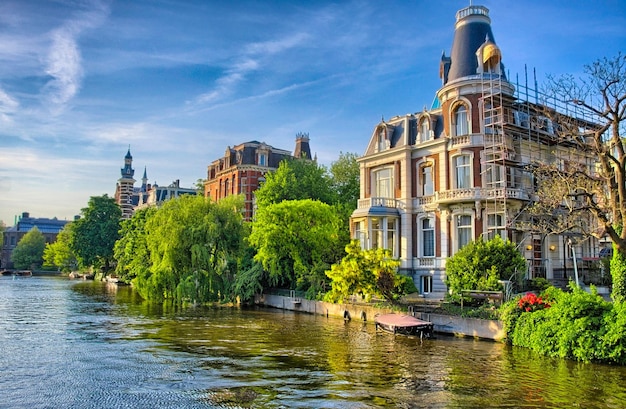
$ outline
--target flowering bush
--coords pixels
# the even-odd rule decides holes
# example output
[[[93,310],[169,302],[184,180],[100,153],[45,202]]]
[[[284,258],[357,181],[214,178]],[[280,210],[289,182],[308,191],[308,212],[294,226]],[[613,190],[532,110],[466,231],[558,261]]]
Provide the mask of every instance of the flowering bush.
[[[522,297],[518,302],[518,307],[523,311],[527,312],[531,312],[551,307],[550,306],[550,303],[545,300],[540,296],[538,296],[534,293],[528,293]]]

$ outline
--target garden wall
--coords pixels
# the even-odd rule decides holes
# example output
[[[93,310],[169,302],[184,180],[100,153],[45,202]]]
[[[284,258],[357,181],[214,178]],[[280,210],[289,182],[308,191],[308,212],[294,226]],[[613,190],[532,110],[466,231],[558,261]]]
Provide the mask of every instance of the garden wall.
[[[396,312],[391,309],[377,308],[369,305],[353,304],[337,304],[303,299],[296,297],[288,297],[275,295],[263,294],[255,296],[255,304],[270,307],[293,311],[298,311],[312,314],[316,314],[355,320],[359,320],[374,324],[374,319],[377,314],[382,314]],[[434,323],[434,332],[463,336],[467,336],[486,339],[497,340],[503,339],[504,333],[502,322],[490,320],[486,320],[439,314],[422,313],[418,312],[415,317]]]

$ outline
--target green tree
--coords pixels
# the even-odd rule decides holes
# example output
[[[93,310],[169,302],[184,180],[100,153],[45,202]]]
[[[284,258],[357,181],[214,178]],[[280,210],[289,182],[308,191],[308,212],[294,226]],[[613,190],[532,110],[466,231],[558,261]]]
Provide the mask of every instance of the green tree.
[[[487,241],[480,239],[471,242],[462,248],[453,256],[446,261],[446,284],[451,293],[453,299],[460,300],[460,294],[462,290],[496,291],[501,289],[501,284],[497,281],[502,280],[517,279],[526,268],[526,261],[512,242],[503,240],[500,236]]]
[[[46,244],[46,241],[44,236],[37,227],[34,227],[24,235],[15,248],[12,253],[11,258],[16,268],[21,269],[35,268],[40,267],[43,261],[43,255]]]
[[[59,233],[56,238],[55,242],[46,244],[43,256],[45,266],[55,266],[63,272],[70,272],[77,268],[78,262],[76,257],[71,248],[71,244],[73,239],[73,223],[68,223]]]
[[[298,159],[288,159],[281,162],[278,168],[275,172],[270,172],[265,175],[266,180],[262,185],[255,193],[257,206],[260,208],[287,200],[298,200],[307,199],[318,200],[324,203],[330,204],[334,202],[335,197],[331,188],[331,181],[327,171],[323,166],[319,166],[316,162],[310,160]]]
[[[215,203],[201,196],[187,195],[168,201],[145,222],[147,248],[150,255],[150,268],[136,271],[137,275],[133,281],[142,297],[150,300],[159,301],[166,299],[204,303],[212,301],[222,301],[232,298],[232,285],[243,242],[244,232],[242,214],[243,198],[239,196],[232,196]]]
[[[261,263],[268,273],[271,285],[283,285],[289,288],[307,290],[311,296],[320,291],[324,291],[326,283],[325,270],[335,261],[333,251],[337,244],[340,220],[330,205],[313,200],[289,200],[259,208],[248,240],[257,251],[255,260]]]
[[[95,196],[91,197],[88,203],[88,207],[81,209],[82,217],[74,222],[72,248],[82,266],[104,267],[105,274],[109,271],[112,258],[114,245],[119,237],[120,221],[122,214],[121,210],[113,198],[109,198],[106,194],[102,196]]]
[[[337,202],[346,204],[350,211],[356,209],[358,200],[360,196],[360,169],[357,160],[357,154],[353,153],[346,153],[340,152],[339,158],[335,161],[331,163],[330,169],[331,177],[331,186],[337,197]]]
[[[114,258],[116,261],[116,267],[115,272],[119,280],[129,283],[136,277],[140,275],[145,275],[150,267],[150,254],[147,243],[147,236],[146,223],[157,211],[157,207],[148,207],[135,212],[132,218],[122,221],[120,232],[120,237],[116,242],[114,246]]]
[[[339,264],[333,264],[326,274],[331,280],[331,289],[326,295],[325,300],[332,302],[341,302],[353,295],[359,295],[370,301],[373,296],[379,296],[394,303],[400,296],[416,291],[411,278],[398,273],[397,269],[400,265],[400,261],[393,258],[390,250],[381,248],[366,250],[362,249],[358,240],[352,240],[346,247],[346,255]]]

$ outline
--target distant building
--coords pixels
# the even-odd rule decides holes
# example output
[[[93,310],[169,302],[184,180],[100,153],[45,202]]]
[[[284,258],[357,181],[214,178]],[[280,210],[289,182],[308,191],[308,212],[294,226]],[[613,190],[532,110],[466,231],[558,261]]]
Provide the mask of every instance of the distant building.
[[[124,160],[124,166],[121,170],[121,176],[118,180],[114,197],[116,202],[120,207],[122,211],[122,219],[130,219],[136,210],[150,206],[160,206],[165,200],[178,197],[184,194],[197,194],[196,189],[180,187],[180,181],[176,180],[168,186],[162,187],[155,184],[148,184],[147,170],[144,166],[144,172],[141,180],[142,182],[141,186],[135,188],[134,170],[132,167],[133,158],[129,148]]]
[[[13,251],[23,236],[35,227],[44,235],[47,243],[51,243],[55,241],[58,234],[69,221],[59,220],[56,218],[31,218],[28,212],[24,212],[13,227],[7,228],[3,234],[4,242],[0,254],[0,268],[7,269],[13,269],[13,264],[11,257]]]
[[[190,188],[184,188],[180,187],[180,180],[176,180],[167,186],[158,186],[156,183],[152,185],[148,184],[146,194],[141,196],[145,199],[135,207],[135,210],[151,206],[159,206],[165,201],[185,195],[196,195],[197,193],[196,189]]]
[[[204,195],[216,202],[230,195],[244,195],[245,206],[244,211],[244,219],[248,221],[252,219],[254,211],[254,193],[260,186],[265,179],[264,175],[268,172],[276,170],[281,161],[288,158],[302,158],[311,159],[311,154],[308,134],[300,133],[296,135],[296,144],[293,156],[286,150],[275,148],[263,142],[251,141],[227,148],[223,157],[212,162],[208,167],[207,178],[204,182]]]

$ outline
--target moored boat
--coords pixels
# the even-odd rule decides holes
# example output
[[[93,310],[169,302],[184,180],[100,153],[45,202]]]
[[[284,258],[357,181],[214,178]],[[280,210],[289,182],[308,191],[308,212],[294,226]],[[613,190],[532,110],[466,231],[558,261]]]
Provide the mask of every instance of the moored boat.
[[[433,329],[433,323],[426,321],[407,315],[390,313],[376,316],[375,321],[376,329],[381,329],[387,332],[411,336],[417,336],[421,338],[428,338],[432,337]]]

